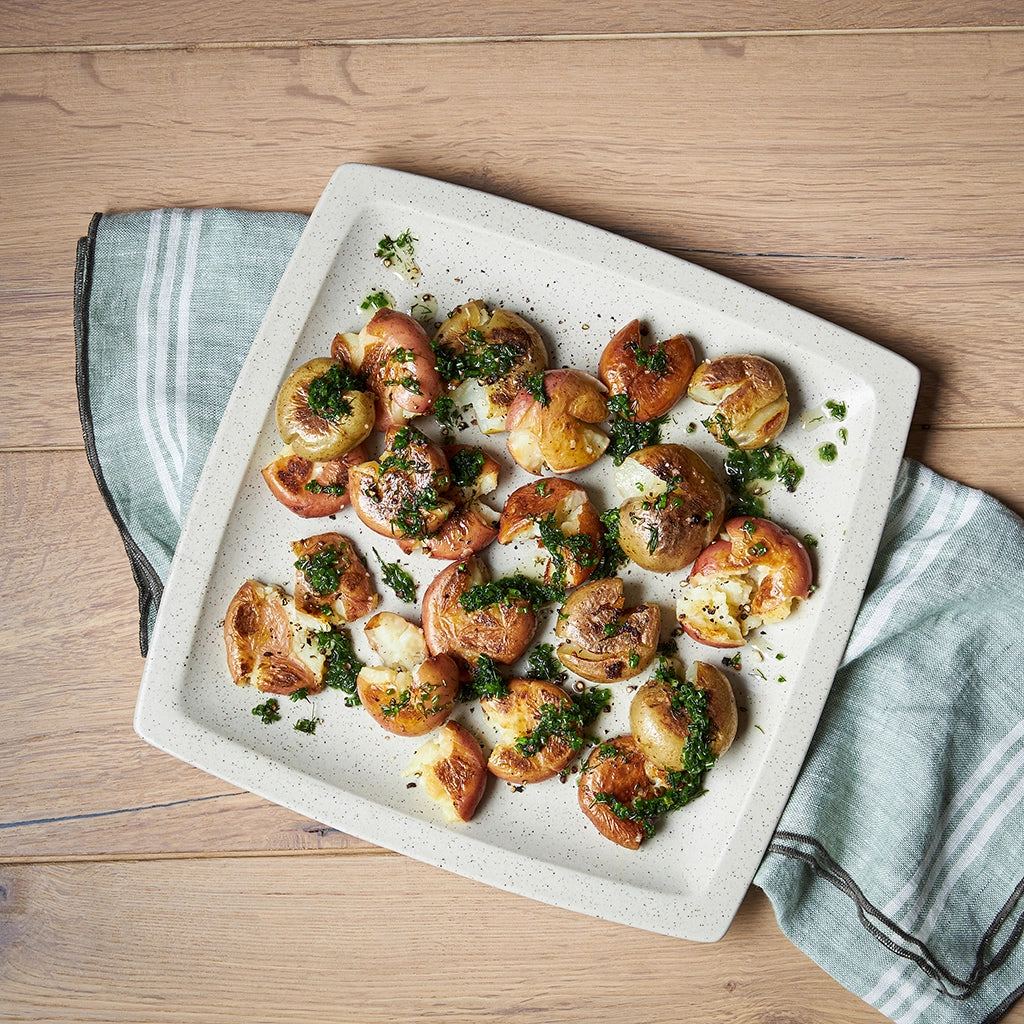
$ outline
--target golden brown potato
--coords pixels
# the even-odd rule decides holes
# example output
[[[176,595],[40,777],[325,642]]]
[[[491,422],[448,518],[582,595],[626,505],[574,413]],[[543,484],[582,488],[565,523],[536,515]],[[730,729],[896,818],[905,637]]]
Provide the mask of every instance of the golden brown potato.
[[[498,540],[501,544],[524,543],[535,538],[540,560],[538,566],[524,566],[524,572],[549,584],[559,579],[568,589],[577,586],[591,575],[602,555],[604,533],[598,512],[582,486],[560,478],[545,478],[535,483],[527,484],[514,491],[507,499],[500,518]],[[546,541],[555,546],[554,552]]]
[[[498,777],[516,784],[530,784],[552,778],[568,766],[579,747],[579,737],[554,733],[543,740],[536,752],[529,754],[523,752],[515,745],[518,739],[531,736],[541,721],[542,709],[549,704],[561,709],[572,707],[572,698],[556,684],[541,680],[513,679],[508,682],[508,693],[502,697],[484,697],[480,703],[487,721],[502,733],[488,759],[488,770]]]
[[[486,434],[504,432],[510,405],[522,388],[527,377],[548,367],[548,354],[543,340],[534,326],[516,313],[500,308],[492,310],[481,300],[472,300],[457,307],[435,333],[434,344],[450,356],[459,358],[470,371],[470,376],[453,376],[449,383],[454,401],[460,406],[472,406],[480,429]]]
[[[539,476],[546,470],[559,474],[574,472],[594,463],[609,446],[609,438],[598,426],[608,415],[605,385],[593,377],[574,368],[546,371],[539,380],[536,391],[522,390],[510,405],[506,422],[508,434],[506,444],[509,453],[521,468]]]
[[[428,586],[423,596],[422,611],[423,630],[428,648],[432,654],[449,654],[459,667],[463,679],[470,677],[481,655],[485,654],[494,661],[503,664],[512,664],[524,654],[536,631],[536,616],[528,603],[521,600],[489,605],[471,612],[461,607],[460,598],[473,587],[490,581],[490,574],[480,558],[470,557],[453,564],[442,570]]]
[[[364,562],[350,540],[339,533],[325,533],[292,542],[291,546],[296,558],[295,602],[307,614],[321,618],[332,624],[346,624],[363,617],[377,606],[379,598]]]
[[[689,385],[689,396],[698,402],[717,406],[712,415],[704,421],[710,433],[722,444],[731,443],[742,449],[761,448],[773,441],[782,431],[788,419],[789,403],[785,380],[777,366],[765,358],[753,355],[729,355],[703,362],[695,371]]]
[[[451,445],[442,448],[449,464],[452,482],[444,496],[454,507],[438,531],[420,540],[398,539],[399,546],[408,553],[418,547],[432,558],[450,560],[463,559],[480,552],[497,538],[499,514],[480,499],[497,488],[500,465],[494,458],[476,446]]]
[[[374,400],[372,394],[357,387],[343,364],[333,358],[321,357],[306,362],[289,375],[279,392],[276,405],[276,423],[282,439],[296,454],[313,461],[324,461],[339,458],[364,441],[374,427]]]
[[[288,446],[262,470],[262,475],[275,498],[301,518],[318,518],[333,515],[349,504],[348,475],[350,467],[368,460],[365,448],[360,444],[340,458],[324,461],[313,461],[297,454]]]
[[[486,761],[479,742],[464,726],[450,720],[444,723],[416,752],[412,761],[402,775],[420,777],[428,797],[438,803],[449,822],[465,822],[471,819],[484,793],[488,776]]]
[[[409,315],[388,307],[379,309],[358,334],[348,333],[336,335],[332,348],[332,354],[349,362],[366,380],[376,399],[376,428],[383,431],[406,425],[413,418],[430,412],[444,385],[437,371],[429,338],[421,324]]]
[[[575,674],[594,682],[615,682],[632,678],[646,669],[656,653],[660,635],[660,607],[653,603],[645,603],[624,610],[623,581],[616,576],[585,583],[570,594],[559,613],[555,633],[563,641],[555,651],[560,661]]]
[[[811,562],[805,547],[797,538],[776,524],[760,517],[733,517],[725,525],[726,538],[711,543],[697,558],[677,601],[677,618],[684,631],[694,639],[709,646],[727,648],[743,646],[749,633],[764,625],[785,620],[809,594],[813,576]]]
[[[418,542],[439,530],[454,508],[454,503],[445,495],[450,483],[448,462],[442,450],[412,426],[387,432],[384,451],[379,459],[354,466],[349,470],[349,486],[353,508],[357,516],[369,529],[384,536]]]
[[[630,708],[630,724],[633,737],[649,761],[666,771],[699,770],[699,766],[687,763],[687,745],[689,741],[692,719],[680,702],[676,701],[674,687],[663,679],[657,678],[644,683],[633,697]],[[735,738],[738,722],[737,708],[732,687],[728,679],[720,669],[707,663],[699,662],[693,665],[685,681],[708,694],[707,714],[710,722],[709,753],[716,759],[727,750]]]
[[[460,684],[458,670],[453,660],[445,654],[430,656],[421,628],[394,613],[380,612],[371,618],[363,630],[372,647],[385,664],[379,667],[365,665],[359,672],[355,686],[362,705],[374,720],[387,731],[404,736],[422,735],[440,726],[451,714]]]
[[[651,827],[643,820],[620,816],[604,798],[611,798],[632,811],[639,801],[653,800],[665,786],[664,773],[648,761],[632,736],[626,735],[604,742],[593,748],[581,773],[578,786],[578,802],[584,814],[604,837],[627,849],[637,850],[649,833]]]
[[[610,396],[626,396],[629,411],[620,413],[630,420],[646,422],[666,415],[686,392],[696,364],[692,342],[684,335],[678,335],[657,343],[646,343],[639,320],[634,319],[613,336],[600,357],[598,376],[607,388]]]
[[[314,694],[323,688],[326,659],[316,643],[316,635],[324,629],[324,623],[305,614],[280,587],[249,579],[238,590],[229,604],[223,627],[228,667],[233,680],[239,686],[252,685],[262,692],[287,695],[303,690]]]
[[[681,444],[661,444],[642,449],[626,457],[615,473],[616,487],[624,498],[619,514],[619,543],[624,553],[641,567],[658,572],[671,572],[689,565],[719,532],[725,512],[725,492],[709,465],[693,450]]]

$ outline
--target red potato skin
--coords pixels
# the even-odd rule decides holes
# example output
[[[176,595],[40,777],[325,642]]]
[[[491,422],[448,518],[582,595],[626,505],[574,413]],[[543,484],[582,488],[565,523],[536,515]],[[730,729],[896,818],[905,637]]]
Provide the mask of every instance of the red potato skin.
[[[779,621],[789,616],[796,602],[808,599],[813,581],[812,564],[806,548],[795,536],[771,521],[757,517],[734,517],[726,522],[724,529],[727,536],[714,542],[702,551],[692,566],[688,583],[696,588],[732,577],[747,576],[754,570],[767,570],[750,599],[750,612],[769,623]],[[718,648],[734,648],[743,643],[730,643],[707,635],[688,620],[680,623],[687,635],[705,645]]]
[[[471,557],[445,567],[427,587],[422,600],[422,626],[430,654],[448,653],[456,663],[463,679],[469,679],[480,656],[484,653],[497,663],[510,665],[524,655],[536,631],[537,617],[526,601],[494,604],[469,613],[459,605],[459,598],[476,584],[489,582],[490,575],[482,561]]]
[[[594,747],[580,775],[578,786],[578,802],[583,813],[604,837],[626,849],[637,850],[646,837],[646,832],[639,822],[618,817],[610,806],[595,799],[602,793],[609,794],[630,808],[636,800],[653,798],[658,793],[649,773],[649,763],[633,737],[626,734]]]
[[[607,399],[605,386],[591,375],[575,369],[546,370],[543,377],[545,393],[549,396],[547,405],[537,400],[529,391],[523,390],[512,401],[506,418],[507,446],[509,453],[522,468],[536,475],[542,475],[545,466],[553,473],[562,474],[582,469],[596,461],[606,449],[610,440],[596,428],[607,416]],[[520,440],[525,435],[530,435],[536,448],[525,459]],[[593,435],[588,439],[584,436],[587,430]],[[533,461],[539,455],[540,462]]]
[[[293,453],[279,456],[262,470],[262,475],[274,497],[293,513],[303,518],[321,518],[333,515],[349,505],[351,500],[347,485],[350,467],[366,461],[367,455],[364,446],[360,445],[339,459],[322,462],[315,462]],[[306,489],[311,482],[323,488],[340,485],[345,487],[344,494],[334,494]]]
[[[694,349],[690,339],[684,335],[676,335],[652,347],[665,353],[667,369],[660,372],[640,366],[636,353],[645,347],[639,320],[634,319],[613,336],[602,353],[599,363],[598,375],[611,395],[625,395],[630,401],[629,419],[642,422],[653,420],[668,413],[685,394],[696,365]]]
[[[445,654],[430,657],[411,672],[412,678],[407,704],[391,714],[384,710],[405,696],[405,691],[399,692],[392,680],[384,681],[378,680],[379,669],[362,669],[357,679],[356,687],[362,705],[377,724],[387,731],[402,736],[417,736],[424,735],[441,725],[451,713],[459,688],[458,670],[453,660]]]
[[[579,515],[579,533],[590,538],[590,557],[583,561],[570,552],[564,552],[566,585],[571,588],[583,583],[592,573],[603,552],[604,529],[598,512],[584,489],[578,484],[556,477],[524,485],[509,495],[500,517],[498,539],[501,544],[511,544],[532,527],[536,521],[551,514],[557,515],[559,508],[572,494],[579,493],[583,499]],[[551,582],[549,570],[544,582]],[[543,548],[538,538],[538,547]]]
[[[440,728],[439,739],[442,751],[447,747],[448,752],[430,764],[429,770],[451,800],[453,809],[459,820],[466,823],[472,818],[485,792],[488,778],[486,760],[479,742],[465,727],[449,719]]]
[[[360,333],[363,348],[362,359],[356,368],[366,379],[377,400],[376,428],[382,431],[407,424],[412,418],[429,413],[445,385],[437,371],[428,335],[422,326],[412,316],[387,307],[378,310]],[[352,362],[351,354],[342,335],[338,335],[332,346],[332,354]],[[411,360],[393,358],[400,348],[413,356]],[[414,387],[406,387],[401,382],[409,378],[416,383]]]

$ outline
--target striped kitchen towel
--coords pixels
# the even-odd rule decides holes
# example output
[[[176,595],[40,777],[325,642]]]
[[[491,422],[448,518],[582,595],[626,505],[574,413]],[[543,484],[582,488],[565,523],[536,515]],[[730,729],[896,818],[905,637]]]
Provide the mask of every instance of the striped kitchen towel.
[[[866,595],[808,756],[755,881],[772,900],[780,926],[792,940],[845,986],[900,1024],[996,1022],[1024,990],[1024,684],[1024,523],[996,500],[908,461],[903,463]]]
[[[1024,649],[1024,523],[992,498],[906,460],[901,470],[868,591],[804,767],[755,880],[772,901],[780,926],[798,947],[846,986],[900,1024],[976,1024],[998,1020],[1024,989]],[[140,593],[140,641],[144,653],[183,519],[228,395],[306,220],[301,215],[215,210],[156,210],[95,217],[79,248],[76,293],[79,398],[87,450],[98,484],[123,538]]]

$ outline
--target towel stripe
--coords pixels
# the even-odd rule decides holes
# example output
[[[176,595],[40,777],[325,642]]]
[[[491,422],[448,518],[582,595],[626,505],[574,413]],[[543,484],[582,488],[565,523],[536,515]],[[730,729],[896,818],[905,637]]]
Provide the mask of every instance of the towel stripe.
[[[176,360],[175,382],[177,419],[176,426],[183,459],[187,465],[189,444],[188,421],[188,369],[191,299],[196,279],[199,245],[203,221],[203,210],[194,210],[189,215],[189,226],[184,266],[177,311]]]
[[[845,653],[844,664],[848,664],[869,649],[887,623],[897,605],[933,563],[946,545],[976,512],[981,500],[981,492],[971,491],[952,527],[942,526],[955,496],[955,488],[950,484],[945,484],[935,508],[922,528],[908,539],[907,549],[900,565],[893,567],[894,575],[901,573],[916,547],[911,541],[915,538],[931,537],[922,555],[914,564],[911,570],[894,584],[875,607],[866,622],[857,624],[856,633]]]
[[[170,361],[170,324],[178,261],[178,254],[183,218],[181,210],[170,210],[168,233],[164,248],[165,256],[159,292],[157,296],[155,342],[152,353],[154,369],[153,408],[161,437],[171,460],[176,480],[180,486],[184,467],[181,451],[170,425],[170,412],[179,396],[170,393],[168,383],[168,368]]]
[[[148,402],[150,392],[149,363],[153,342],[150,308],[159,262],[163,215],[160,210],[150,213],[145,261],[136,309],[136,396],[140,427],[159,483],[169,510],[177,522],[181,522],[182,509],[179,494],[152,424]]]

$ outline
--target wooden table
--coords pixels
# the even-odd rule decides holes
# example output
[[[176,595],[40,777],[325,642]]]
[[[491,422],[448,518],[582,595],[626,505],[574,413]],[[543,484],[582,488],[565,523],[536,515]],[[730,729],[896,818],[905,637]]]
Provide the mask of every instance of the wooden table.
[[[752,889],[723,942],[710,946],[668,939],[532,903],[380,850],[226,785],[145,745],[131,731],[139,674],[135,593],[126,558],[87,465],[76,405],[71,300],[75,244],[94,212],[189,204],[309,211],[334,168],[345,161],[376,163],[467,184],[590,222],[682,256],[806,308],[899,352],[920,366],[924,378],[907,452],[940,472],[989,491],[1024,513],[1024,345],[1024,13],[1010,1],[880,5],[712,2],[421,2],[321,4],[282,0],[272,4],[56,0],[0,6],[0,225],[0,463],[3,569],[0,585],[0,1019],[15,1021],[525,1021],[880,1022],[881,1015],[842,988],[782,937],[765,896]],[[1024,1005],[1006,1019],[1024,1023]]]

